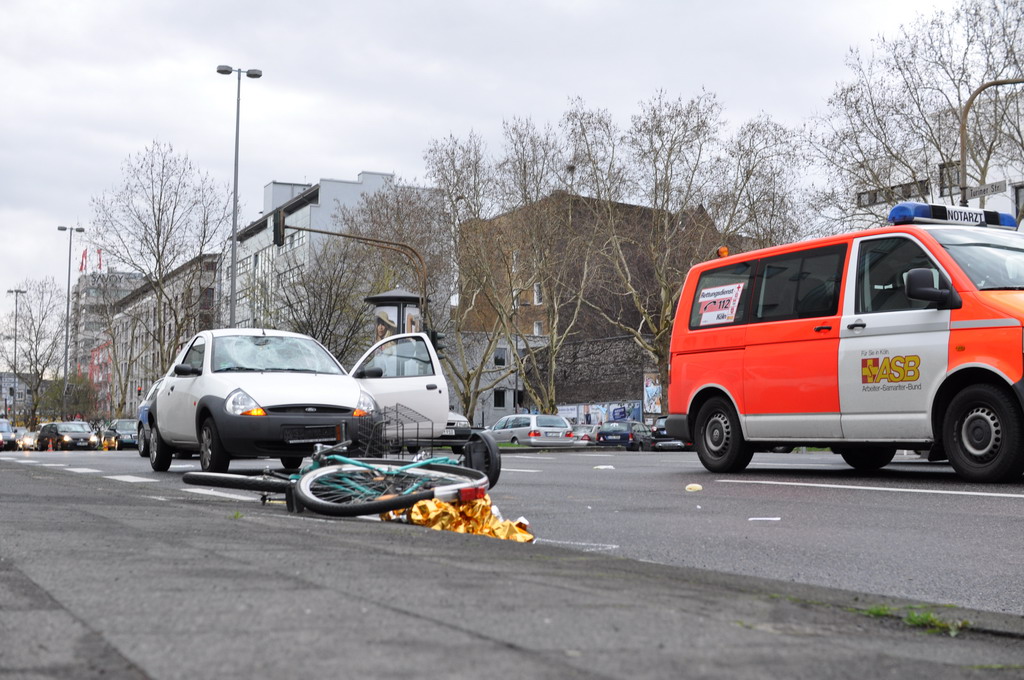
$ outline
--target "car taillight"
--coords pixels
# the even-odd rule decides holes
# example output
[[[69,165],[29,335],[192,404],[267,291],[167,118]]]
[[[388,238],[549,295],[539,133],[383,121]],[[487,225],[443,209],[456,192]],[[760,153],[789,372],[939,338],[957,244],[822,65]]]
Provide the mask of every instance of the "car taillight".
[[[580,439],[584,441],[590,441],[591,437],[587,434],[582,434],[584,435],[581,435]]]
[[[572,430],[568,430],[565,435],[565,436],[569,438],[573,438],[574,436],[574,434]]]
[[[540,431],[535,430],[531,430],[528,434],[527,436],[530,437],[540,437],[542,436]]]

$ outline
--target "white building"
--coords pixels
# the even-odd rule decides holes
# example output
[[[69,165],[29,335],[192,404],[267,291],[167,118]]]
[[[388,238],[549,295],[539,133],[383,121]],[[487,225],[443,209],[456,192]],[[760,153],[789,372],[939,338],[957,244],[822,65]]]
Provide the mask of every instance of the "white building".
[[[295,267],[311,260],[314,253],[322,249],[329,235],[287,229],[285,244],[279,248],[273,244],[274,220],[283,213],[287,225],[329,231],[339,230],[333,218],[340,208],[356,208],[362,196],[384,189],[394,178],[393,174],[369,172],[361,172],[356,181],[324,179],[313,185],[273,182],[265,185],[263,215],[239,231],[237,247],[236,299],[235,326],[251,327],[254,318],[268,318],[256,308],[265,297],[254,294],[250,289],[254,281],[275,282],[275,262],[286,255]],[[231,271],[230,248],[225,248],[221,268],[221,286],[225,302],[229,296]],[[225,326],[227,322],[227,303],[223,307]]]

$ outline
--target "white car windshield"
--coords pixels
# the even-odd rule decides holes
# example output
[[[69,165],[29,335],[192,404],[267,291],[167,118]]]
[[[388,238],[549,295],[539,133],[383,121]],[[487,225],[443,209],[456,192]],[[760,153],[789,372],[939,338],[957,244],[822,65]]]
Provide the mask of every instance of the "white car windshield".
[[[931,232],[977,287],[982,290],[1024,290],[1024,237],[1021,233],[996,230],[983,231],[979,230],[938,229]]]
[[[239,335],[214,337],[211,364],[214,372],[244,371],[261,372],[271,371],[340,374],[344,373],[340,365],[321,345],[307,338],[284,336]]]

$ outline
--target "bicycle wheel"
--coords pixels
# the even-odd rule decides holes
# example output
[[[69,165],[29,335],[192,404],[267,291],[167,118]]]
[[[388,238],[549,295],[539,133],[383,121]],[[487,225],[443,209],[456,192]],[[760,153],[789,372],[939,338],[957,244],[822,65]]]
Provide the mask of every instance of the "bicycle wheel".
[[[262,474],[254,475],[191,471],[183,474],[183,482],[190,484],[214,487],[269,492],[284,492],[291,483],[288,479],[273,475]]]
[[[382,513],[411,507],[421,500],[434,498],[447,501],[458,499],[461,489],[487,489],[487,475],[475,469],[454,465],[431,463],[410,463],[406,461],[379,459],[354,459],[353,462],[323,467],[303,475],[294,488],[294,493],[303,506],[318,513],[332,516],[349,517]]]

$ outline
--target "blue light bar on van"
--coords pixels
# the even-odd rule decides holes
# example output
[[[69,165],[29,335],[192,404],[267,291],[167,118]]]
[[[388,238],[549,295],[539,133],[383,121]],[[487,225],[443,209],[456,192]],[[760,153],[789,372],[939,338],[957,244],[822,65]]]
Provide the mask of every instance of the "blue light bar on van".
[[[888,221],[894,224],[954,224],[978,226],[990,226],[1017,229],[1017,224],[1015,219],[1011,214],[973,208],[911,202],[902,202],[893,207],[889,214]]]

